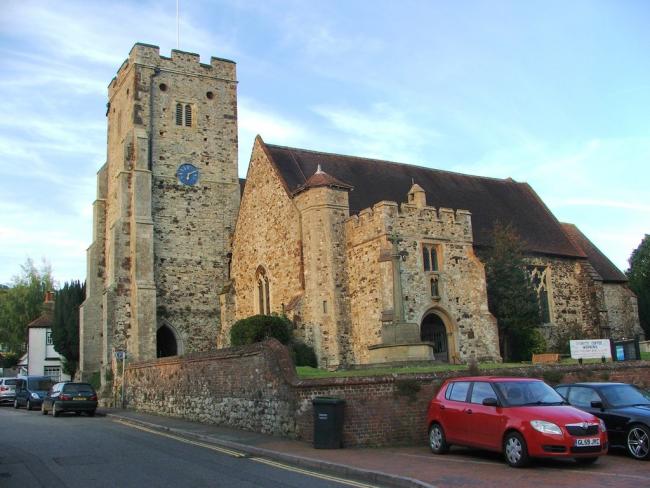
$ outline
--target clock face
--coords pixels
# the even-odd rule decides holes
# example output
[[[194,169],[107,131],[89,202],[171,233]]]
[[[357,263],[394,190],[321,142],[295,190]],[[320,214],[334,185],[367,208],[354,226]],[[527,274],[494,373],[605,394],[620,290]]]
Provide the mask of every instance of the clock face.
[[[178,179],[180,183],[191,186],[197,184],[199,177],[199,169],[195,166],[189,163],[184,163],[179,166],[176,174]]]

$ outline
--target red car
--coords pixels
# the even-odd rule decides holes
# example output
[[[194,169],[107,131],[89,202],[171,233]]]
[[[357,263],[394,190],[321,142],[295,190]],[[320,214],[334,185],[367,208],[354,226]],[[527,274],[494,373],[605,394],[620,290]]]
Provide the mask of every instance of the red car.
[[[608,451],[608,440],[605,426],[602,420],[588,413],[569,406],[559,394],[541,380],[529,378],[478,377],[448,379],[430,403],[427,418],[430,449],[437,454],[446,453],[452,444],[503,452],[507,463],[514,467],[525,467],[532,457],[574,458],[580,464],[591,464]]]

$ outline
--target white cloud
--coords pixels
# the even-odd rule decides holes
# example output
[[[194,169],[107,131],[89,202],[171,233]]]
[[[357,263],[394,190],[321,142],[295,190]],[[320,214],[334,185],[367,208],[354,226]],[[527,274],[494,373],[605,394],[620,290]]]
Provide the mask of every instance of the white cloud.
[[[347,107],[319,106],[312,109],[315,113],[326,119],[329,125],[338,132],[333,138],[344,152],[365,157],[373,157],[403,162],[416,162],[424,160],[425,149],[431,147],[440,136],[437,131],[412,124],[410,114],[383,103],[375,103],[365,111]]]

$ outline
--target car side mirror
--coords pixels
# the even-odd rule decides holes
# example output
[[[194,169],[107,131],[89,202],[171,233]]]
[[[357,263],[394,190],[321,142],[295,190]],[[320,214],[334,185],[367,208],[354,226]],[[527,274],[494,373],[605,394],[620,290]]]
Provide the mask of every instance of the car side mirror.
[[[601,409],[603,408],[603,404],[602,401],[591,401],[591,408],[597,409]]]
[[[499,405],[498,401],[496,398],[492,397],[487,397],[489,398],[485,398],[482,402],[482,405],[487,406],[493,406],[495,407]]]

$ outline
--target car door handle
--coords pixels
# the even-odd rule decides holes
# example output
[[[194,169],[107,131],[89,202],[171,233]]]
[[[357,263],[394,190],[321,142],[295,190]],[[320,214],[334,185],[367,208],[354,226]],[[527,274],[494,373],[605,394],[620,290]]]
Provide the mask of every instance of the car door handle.
[[[439,407],[442,411],[443,410],[446,408],[444,405],[440,405]]]
[[[472,410],[471,409],[467,409],[464,411],[468,414],[472,414]]]

